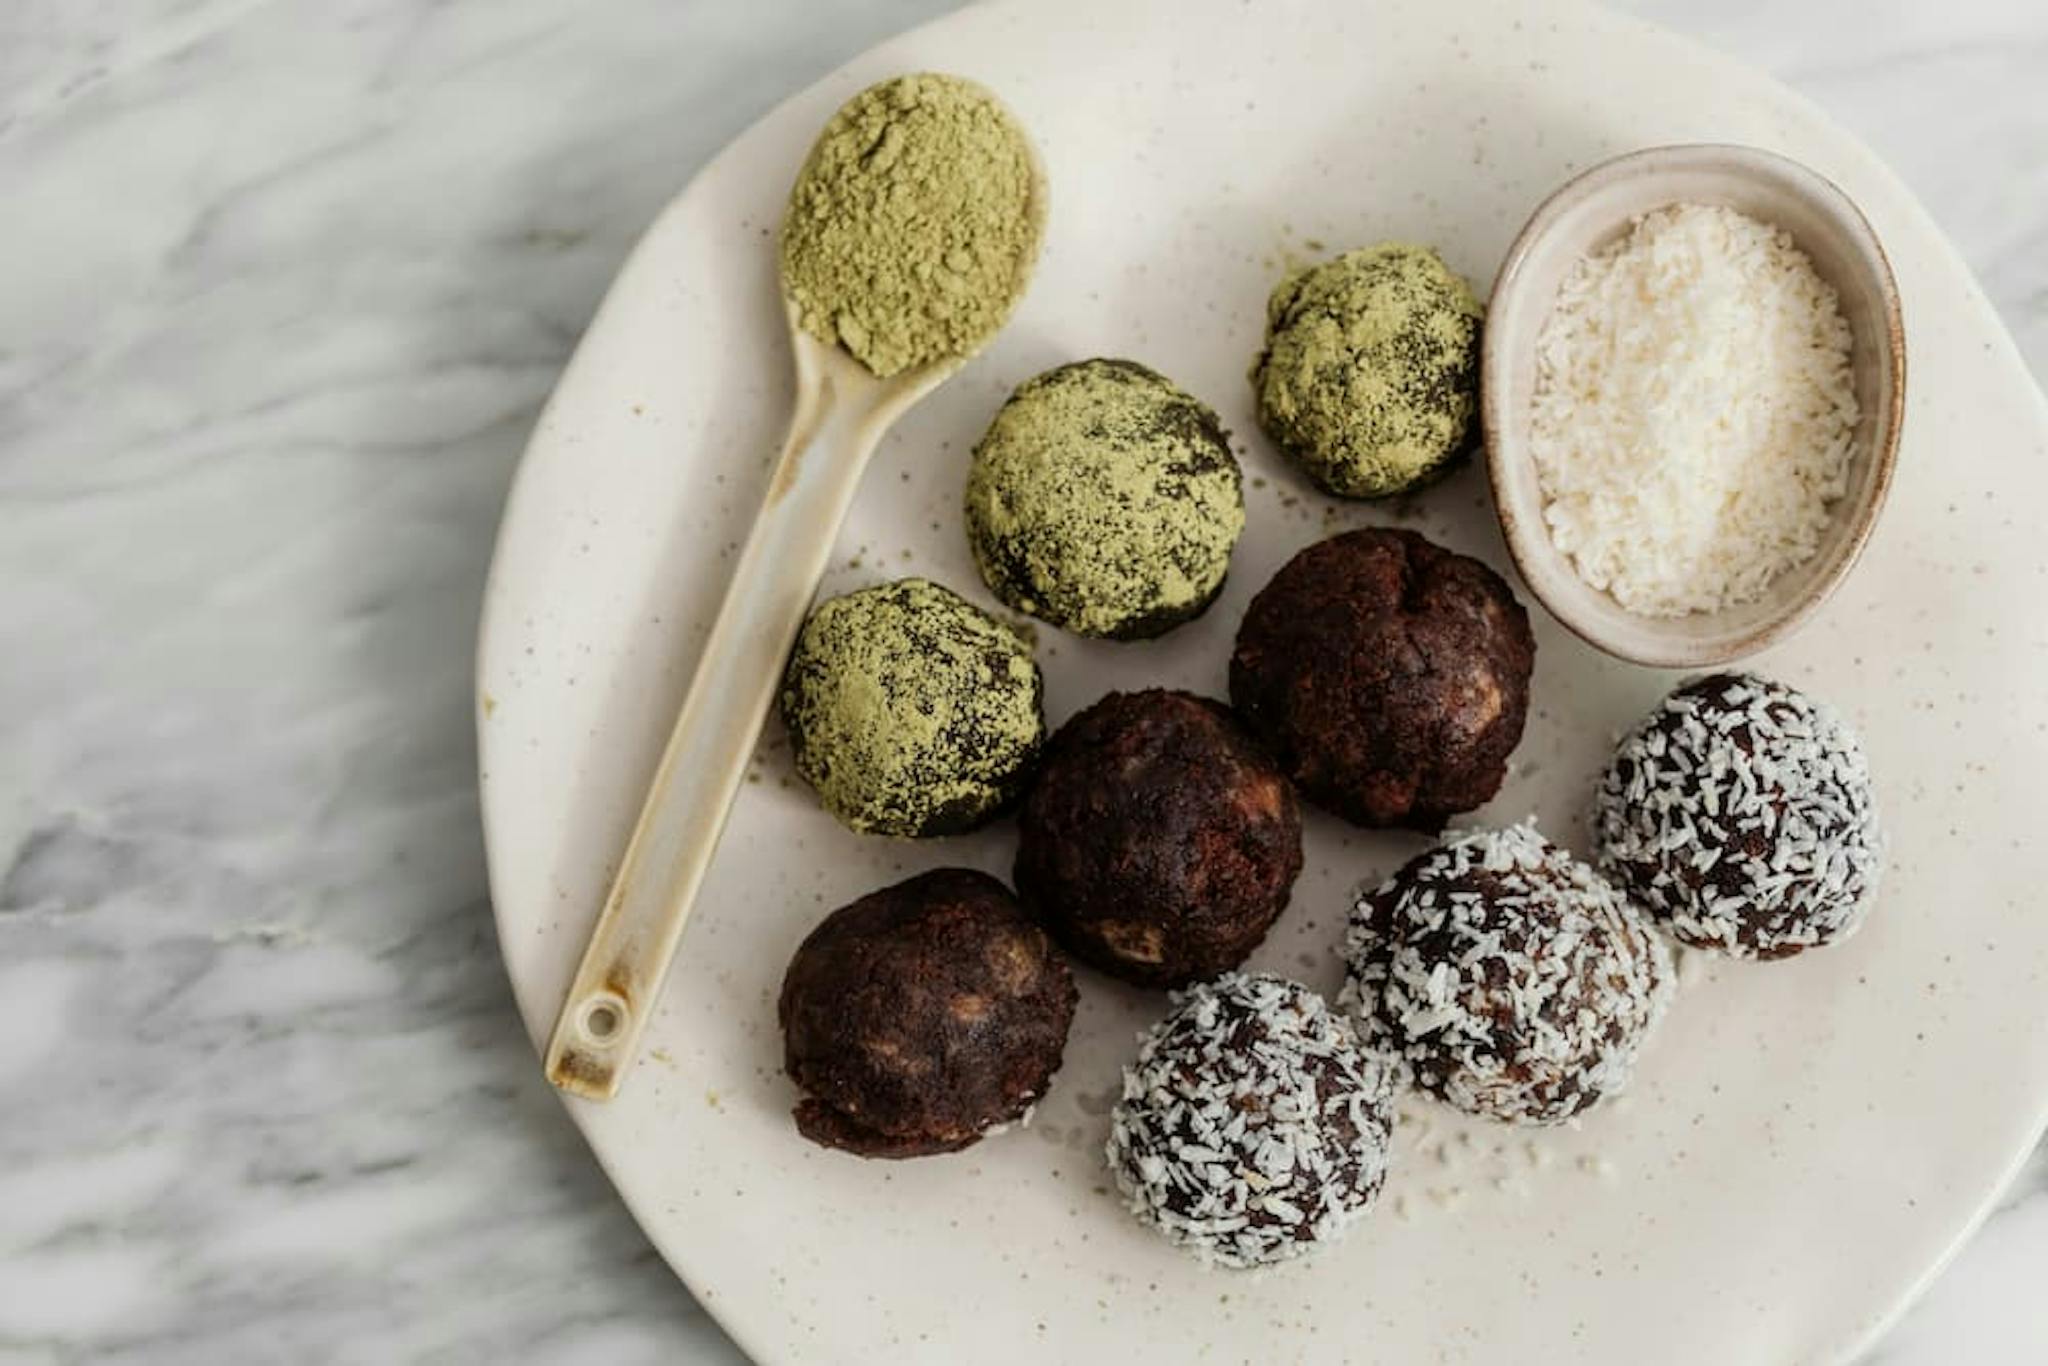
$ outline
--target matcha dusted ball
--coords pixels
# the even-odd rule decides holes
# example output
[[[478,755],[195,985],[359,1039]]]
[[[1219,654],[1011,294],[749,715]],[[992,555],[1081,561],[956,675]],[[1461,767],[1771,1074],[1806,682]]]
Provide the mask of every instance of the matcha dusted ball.
[[[1287,277],[1269,298],[1267,344],[1252,371],[1261,425],[1322,489],[1341,497],[1378,498],[1405,492],[1434,476],[1466,449],[1477,409],[1482,306],[1470,287],[1429,248],[1392,242],[1350,252]]]
[[[967,525],[974,557],[989,588],[1006,604],[1081,635],[1125,639],[1154,637],[1200,614],[1219,592],[1245,518],[1240,471],[1216,414],[1160,375],[1129,360],[1095,359],[1063,366],[1028,381],[1005,403],[974,452],[966,496]]]
[[[1028,643],[1019,633],[936,583],[907,578],[830,599],[813,610],[800,635],[784,678],[780,701],[799,773],[816,789],[825,808],[854,831],[899,836],[929,836],[963,832],[984,822],[1017,796],[1043,741],[1042,682]]]

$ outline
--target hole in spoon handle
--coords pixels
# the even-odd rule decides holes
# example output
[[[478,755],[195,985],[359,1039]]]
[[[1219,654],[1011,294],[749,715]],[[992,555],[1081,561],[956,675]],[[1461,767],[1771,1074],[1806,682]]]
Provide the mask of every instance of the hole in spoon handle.
[[[624,1001],[611,993],[597,993],[586,998],[579,1008],[577,1016],[578,1041],[588,1047],[607,1048],[615,1043],[625,1023],[628,1007]]]
[[[607,1098],[616,1092],[627,1048],[635,1035],[631,1003],[615,991],[601,988],[583,993],[564,1014],[569,1027],[554,1038],[546,1067],[551,1082],[564,1090],[594,1098]]]

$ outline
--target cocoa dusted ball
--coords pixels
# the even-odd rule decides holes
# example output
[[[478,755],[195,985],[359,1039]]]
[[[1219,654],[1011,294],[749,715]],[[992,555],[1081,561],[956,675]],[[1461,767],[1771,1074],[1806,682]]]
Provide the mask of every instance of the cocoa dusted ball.
[[[1835,709],[1786,685],[1749,674],[1723,673],[1694,680],[1670,694],[1620,743],[1596,797],[1595,832],[1602,866],[1684,944],[1744,958],[1778,959],[1844,939],[1862,925],[1881,879],[1883,848],[1870,772],[1859,740]]]
[[[1111,693],[1066,723],[1054,737],[1021,813],[1016,878],[1019,894],[1071,953],[1112,975],[1145,986],[1176,986],[1238,966],[1262,939],[1283,908],[1302,865],[1300,814],[1290,785],[1271,758],[1223,704],[1183,692]]]
[[[1402,826],[1434,833],[1452,815],[1474,809],[1495,795],[1524,726],[1535,645],[1526,613],[1502,578],[1479,561],[1445,550],[1412,531],[1371,527],[1336,536],[1303,549],[1254,597],[1241,626],[1230,668],[1231,699],[1252,729],[1268,743],[1305,797],[1364,827]]]
[[[816,1143],[867,1157],[900,1158],[955,1151],[1023,1114],[1043,1095],[1060,1062],[1078,996],[1070,971],[1043,932],[999,881],[976,871],[943,868],[879,890],[831,913],[800,945],[786,972],[779,1005],[787,1073],[807,1095],[794,1110],[798,1130]]]
[[[1668,948],[1618,888],[1528,826],[1463,832],[1410,862],[1355,906],[1344,952],[1349,973],[1339,1002],[1354,1012],[1364,1044],[1401,1058],[1418,1088],[1467,1113],[1528,1125],[1560,1124],[1624,1087],[1645,1040],[1673,992],[1674,971]]]

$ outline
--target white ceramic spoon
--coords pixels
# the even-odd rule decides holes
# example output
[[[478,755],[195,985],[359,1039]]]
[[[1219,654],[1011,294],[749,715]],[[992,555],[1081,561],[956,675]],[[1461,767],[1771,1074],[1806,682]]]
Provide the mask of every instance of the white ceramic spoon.
[[[793,305],[786,305],[798,379],[795,414],[764,503],[738,562],[639,818],[549,1042],[544,1066],[553,1085],[593,1100],[615,1096],[656,1002],[795,640],[865,466],[886,429],[963,364],[967,356],[951,357],[879,380],[848,353],[805,332]],[[1032,230],[1023,269],[1029,273],[1044,231],[1045,175],[1033,151]]]
[[[843,350],[816,340],[793,324],[797,379],[797,407],[761,511],[747,540],[617,874],[550,1041],[545,1063],[550,1081],[566,1091],[598,1099],[614,1095],[633,1057],[777,688],[784,660],[800,627],[862,473],[881,435],[906,411],[959,367],[956,359],[879,381]]]

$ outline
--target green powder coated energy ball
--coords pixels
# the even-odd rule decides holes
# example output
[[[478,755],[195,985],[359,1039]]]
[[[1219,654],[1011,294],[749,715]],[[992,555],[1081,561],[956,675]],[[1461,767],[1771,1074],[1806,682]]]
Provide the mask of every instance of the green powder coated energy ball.
[[[1240,472],[1226,433],[1211,410],[1154,371],[1126,360],[1098,359],[1069,364],[1028,381],[1008,400],[975,450],[967,486],[966,515],[971,546],[984,581],[1003,603],[1081,635],[1129,640],[1156,636],[1200,614],[1219,592],[1245,518]]]
[[[1323,490],[1343,497],[1376,498],[1406,492],[1442,471],[1467,448],[1477,408],[1482,306],[1470,287],[1427,247],[1391,242],[1354,251],[1287,277],[1269,297],[1267,345],[1252,369],[1261,425]]]
[[[786,670],[780,701],[799,772],[817,791],[825,808],[854,831],[899,836],[962,833],[986,821],[1017,797],[1043,742],[1042,681],[1029,644],[1018,632],[939,585],[913,577],[829,599],[811,612]]]

